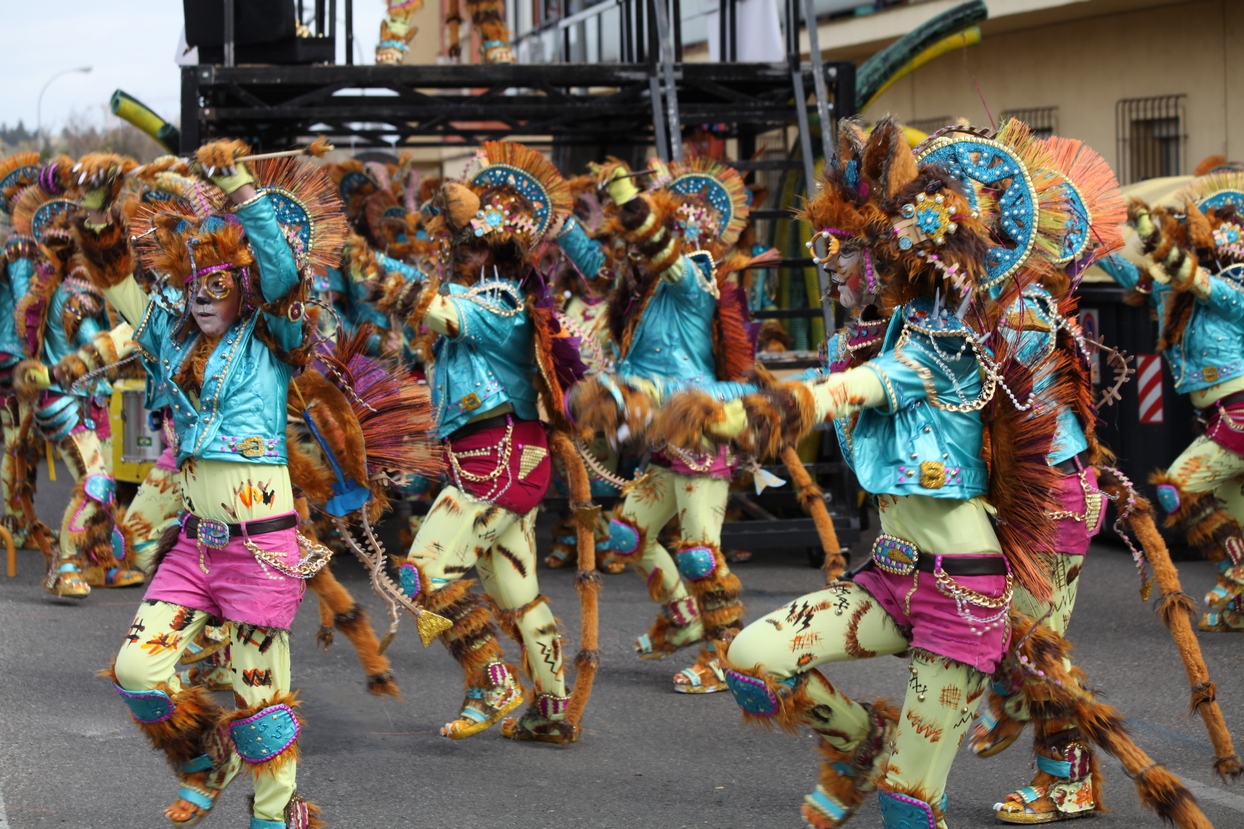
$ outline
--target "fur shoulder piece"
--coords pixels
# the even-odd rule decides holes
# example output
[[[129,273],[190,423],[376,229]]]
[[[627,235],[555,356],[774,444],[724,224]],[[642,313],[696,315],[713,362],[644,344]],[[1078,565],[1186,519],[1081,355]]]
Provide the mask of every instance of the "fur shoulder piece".
[[[71,225],[73,236],[78,248],[77,263],[88,280],[98,288],[103,289],[117,285],[134,272],[134,258],[128,237],[128,223],[120,206],[113,205],[110,215],[111,223],[105,227],[96,229],[87,227],[85,213],[74,214]]]

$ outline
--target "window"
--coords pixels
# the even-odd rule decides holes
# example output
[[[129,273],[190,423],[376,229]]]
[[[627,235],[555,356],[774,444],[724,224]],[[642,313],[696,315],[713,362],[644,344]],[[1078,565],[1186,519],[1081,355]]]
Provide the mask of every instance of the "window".
[[[1051,137],[1057,133],[1057,107],[1042,107],[1036,108],[1004,110],[1000,114],[1000,122],[1010,119],[1014,119],[1025,123],[1030,129],[1035,137],[1043,139]]]
[[[1184,133],[1185,95],[1169,95],[1150,98],[1120,100],[1116,106],[1117,164],[1120,182],[1126,184],[1157,177],[1180,175],[1183,168],[1184,147],[1187,137]]]
[[[908,121],[906,125],[911,128],[925,133],[930,134],[954,123],[955,119],[950,116],[938,116],[938,117],[919,119]]]

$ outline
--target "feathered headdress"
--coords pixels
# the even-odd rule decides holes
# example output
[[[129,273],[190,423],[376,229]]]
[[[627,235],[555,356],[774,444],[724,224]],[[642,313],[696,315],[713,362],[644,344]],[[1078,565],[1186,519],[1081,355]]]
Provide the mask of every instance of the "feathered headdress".
[[[1069,214],[1066,183],[1046,145],[1022,122],[1012,119],[1004,123],[996,135],[970,127],[956,126],[937,132],[917,149],[917,160],[923,165],[939,165],[961,183],[970,206],[988,229],[986,276],[980,287],[992,288],[1013,277],[1027,282],[1051,273],[1062,256]]]
[[[241,222],[230,212],[214,212],[203,216],[201,209],[214,203],[205,196],[203,202],[191,200],[157,201],[140,204],[132,222],[136,251],[145,270],[165,279],[175,288],[193,294],[198,280],[216,271],[236,271],[243,296],[243,315],[261,307],[277,315],[300,313],[304,290],[294,290],[270,308],[261,293],[253,255]],[[255,162],[251,168],[259,192],[269,199],[301,273],[338,264],[340,250],[349,229],[333,191],[333,186],[319,166],[287,158]]]
[[[845,122],[840,132],[839,157],[825,168],[821,188],[800,213],[813,227],[812,249],[816,260],[824,265],[841,251],[860,253],[867,290],[882,296],[886,305],[905,303],[916,296],[964,294],[987,280],[986,260],[988,232],[956,178],[941,165],[918,164],[897,121],[888,118],[877,125],[865,142],[857,123]]]
[[[1121,248],[1123,243],[1122,229],[1126,219],[1126,202],[1120,190],[1118,181],[1108,164],[1100,155],[1079,140],[1055,137],[1044,140],[1055,165],[1065,179],[1065,196],[1068,203],[1068,216],[1061,255],[1056,261],[1057,265],[1067,267],[1076,274],[1081,273],[1095,262]]]
[[[549,231],[557,217],[569,215],[574,206],[569,186],[555,166],[537,151],[516,142],[485,142],[475,156],[464,178],[481,202],[474,216],[467,220],[474,236],[502,239],[513,236],[520,237],[529,244],[539,240]]]
[[[738,172],[726,164],[706,156],[697,156],[681,162],[671,162],[657,178],[660,187],[685,198],[677,210],[678,224],[688,243],[708,244],[716,240],[728,248],[735,243],[746,226],[750,208],[749,194]]]
[[[28,152],[11,155],[0,161],[0,213],[11,215],[15,198],[21,190],[37,182],[40,170],[40,157],[38,152]]]
[[[54,221],[58,217],[78,208],[76,202],[52,193],[38,185],[30,185],[20,192],[12,208],[12,221],[14,234],[33,239],[40,244],[46,244],[56,237],[62,240],[68,240],[69,236],[68,226],[63,222]]]
[[[362,162],[352,159],[341,162],[327,164],[324,168],[336,189],[337,198],[341,201],[344,211],[351,222],[358,223],[362,222],[366,200],[381,187],[372,174]]]

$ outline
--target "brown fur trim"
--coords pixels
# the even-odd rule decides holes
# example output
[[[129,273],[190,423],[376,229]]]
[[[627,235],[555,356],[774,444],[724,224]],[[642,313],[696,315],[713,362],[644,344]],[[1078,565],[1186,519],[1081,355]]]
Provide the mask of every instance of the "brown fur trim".
[[[181,532],[181,524],[174,524],[164,530],[151,557],[147,572],[149,577],[157,571],[165,556],[170,552],[177,542]]]
[[[1154,486],[1165,485],[1174,487],[1178,493],[1180,503],[1179,508],[1166,516],[1165,527],[1177,528],[1184,533],[1190,546],[1206,559],[1220,562],[1225,556],[1224,544],[1229,538],[1242,536],[1241,527],[1234,517],[1227,512],[1223,504],[1212,492],[1190,493],[1183,489],[1178,480],[1166,472],[1152,474],[1149,480]]]
[[[169,694],[174,706],[173,715],[161,722],[150,723],[134,722],[145,735],[154,750],[162,752],[175,772],[180,773],[182,768],[187,762],[204,753],[203,740],[206,734],[214,728],[225,713],[206,690],[196,687],[186,687],[175,693],[165,683],[159,683],[151,690],[159,690]],[[114,666],[100,673],[119,686]]]
[[[803,511],[812,517],[825,555],[825,559],[822,567],[828,584],[836,581],[845,570],[846,564],[833,522],[827,508],[821,488],[814,483],[793,446],[786,445],[781,452],[782,459],[791,477],[792,486],[798,489],[798,499]]]
[[[88,228],[86,224],[87,218],[85,212],[76,212],[71,219],[72,234],[78,249],[78,261],[91,284],[100,289],[112,287],[122,282],[134,272],[134,255],[129,243],[128,222],[120,205],[113,205],[109,213],[110,225],[97,229]]]
[[[686,451],[702,451],[705,447],[705,436],[710,426],[725,421],[725,412],[722,404],[706,393],[693,388],[676,394],[665,402],[659,411],[653,428],[670,446]]]
[[[731,573],[719,546],[709,542],[684,540],[673,546],[671,553],[675,555],[682,550],[694,547],[705,547],[711,550],[716,563],[713,573],[702,579],[687,582],[688,591],[695,598],[705,630],[706,639],[729,641],[740,631],[744,608],[740,599],[742,588],[738,577]]]
[[[450,620],[453,626],[439,636],[452,656],[470,675],[472,671],[482,671],[489,663],[504,660],[504,653],[497,639],[498,631],[490,608],[481,595],[469,592],[474,580],[458,580],[438,590],[421,594],[419,600],[423,607]],[[428,584],[421,576],[421,583]]]
[[[333,479],[331,470],[327,468],[315,457],[306,452],[296,440],[297,436],[287,425],[288,469],[292,485],[304,494],[306,500],[323,505],[333,496],[331,484]]]
[[[19,399],[25,404],[34,404],[43,392],[43,387],[34,380],[48,370],[38,359],[27,359],[20,362],[13,373],[13,385]]]

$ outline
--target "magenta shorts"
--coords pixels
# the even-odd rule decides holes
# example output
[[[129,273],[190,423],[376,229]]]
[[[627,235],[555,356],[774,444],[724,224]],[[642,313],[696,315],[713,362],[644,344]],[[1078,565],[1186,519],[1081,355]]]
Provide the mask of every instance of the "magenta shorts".
[[[1104,504],[1099,496],[1099,511],[1091,526],[1087,520],[1077,520],[1070,517],[1057,519],[1057,552],[1069,555],[1085,555],[1093,537],[1100,531],[1105,513]],[[1073,513],[1077,515],[1087,515],[1087,503],[1086,488],[1091,492],[1096,492],[1098,482],[1096,470],[1090,467],[1085,471],[1082,485],[1079,473],[1063,476],[1055,490],[1055,495],[1059,510]]]
[[[905,576],[888,573],[875,566],[870,566],[853,576],[853,581],[870,594],[891,617],[909,639],[912,646],[973,667],[987,674],[995,673],[1009,642],[1010,630],[1006,615],[986,630],[986,623],[977,622],[973,631],[971,622],[959,615],[955,599],[940,592],[933,573],[923,572]],[[954,581],[961,586],[991,597],[1001,596],[1005,588],[1005,576],[955,576]],[[979,619],[996,617],[1000,611],[965,603],[964,609]],[[918,587],[911,597],[909,614],[907,597],[918,574]]]
[[[1244,456],[1244,418],[1244,402],[1226,406],[1215,403],[1209,413],[1206,421],[1205,436],[1215,443],[1230,451]],[[1206,416],[1204,409],[1201,416]]]
[[[162,560],[150,583],[144,599],[171,603],[202,611],[226,620],[276,629],[289,629],[303,596],[306,584],[303,580],[286,575],[258,561],[241,538],[232,538],[222,550],[204,546],[200,555],[198,540],[186,538],[183,530],[175,545]],[[300,553],[295,527],[250,537],[253,542],[267,551],[280,554],[282,562],[292,567],[300,560]]]
[[[653,462],[668,468],[674,473],[690,477],[701,476],[720,478],[733,478],[735,463],[729,453],[726,444],[718,445],[715,455],[710,458],[706,456],[702,459],[697,459],[697,467],[692,467],[677,454],[671,451],[661,451],[654,454]]]

